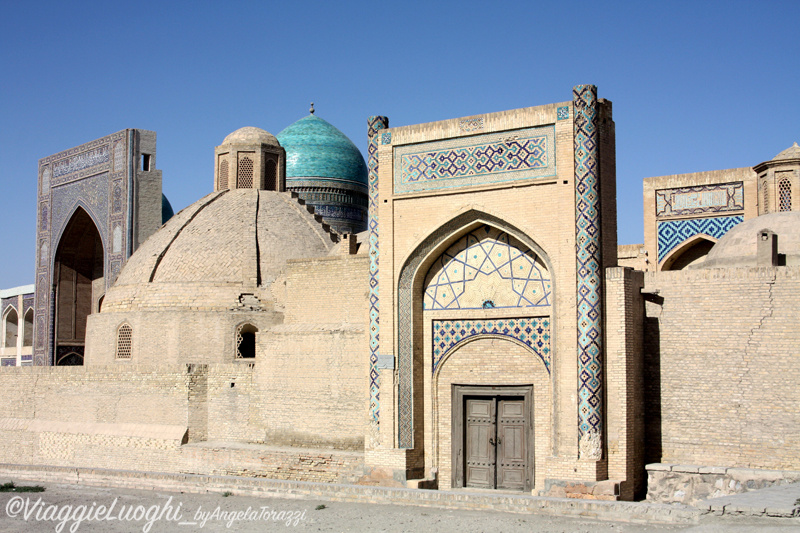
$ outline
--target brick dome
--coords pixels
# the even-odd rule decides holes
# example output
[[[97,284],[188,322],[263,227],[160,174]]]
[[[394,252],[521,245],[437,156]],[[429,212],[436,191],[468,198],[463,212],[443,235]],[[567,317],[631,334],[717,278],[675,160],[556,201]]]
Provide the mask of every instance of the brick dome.
[[[263,292],[261,300],[270,299],[269,288],[289,259],[325,256],[334,245],[334,236],[289,194],[255,189],[239,189],[211,193],[175,215],[131,256],[113,287],[106,294],[103,311],[153,307],[231,308],[242,292]]]
[[[778,235],[778,253],[786,256],[786,265],[800,264],[800,211],[789,211],[762,215],[745,221],[737,225],[727,232],[713,247],[704,261],[698,264],[697,268],[718,268],[753,267],[757,265],[757,234],[762,230],[767,229]]]

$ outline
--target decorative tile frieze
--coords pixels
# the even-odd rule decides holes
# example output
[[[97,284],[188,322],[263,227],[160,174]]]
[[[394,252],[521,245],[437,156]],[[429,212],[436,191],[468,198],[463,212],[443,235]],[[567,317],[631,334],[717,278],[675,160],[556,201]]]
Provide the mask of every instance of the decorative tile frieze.
[[[656,217],[683,216],[687,215],[733,211],[740,211],[744,209],[744,194],[742,182],[658,190],[655,193]]]
[[[468,339],[481,336],[489,336],[509,338],[519,341],[533,351],[544,364],[549,374],[551,364],[550,359],[551,353],[550,342],[551,338],[549,317],[538,317],[534,318],[520,318],[476,320],[434,320],[432,326],[433,333],[432,362],[432,372],[435,373],[439,365],[449,352],[459,344]]]
[[[705,234],[718,240],[733,227],[743,221],[743,215],[718,217],[694,219],[663,221],[658,222],[657,232],[658,236],[658,262],[663,259],[677,246],[686,240],[697,235]]]
[[[532,128],[395,147],[394,153],[394,192],[399,194],[496,183],[553,176],[556,172],[554,126],[541,126]]]

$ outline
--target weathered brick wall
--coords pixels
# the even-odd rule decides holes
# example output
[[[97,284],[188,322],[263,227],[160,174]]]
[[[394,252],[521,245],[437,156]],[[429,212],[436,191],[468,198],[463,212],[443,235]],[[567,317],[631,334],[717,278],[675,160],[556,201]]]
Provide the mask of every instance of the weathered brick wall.
[[[620,499],[630,500],[643,495],[645,488],[643,441],[644,434],[643,381],[642,331],[644,315],[644,303],[639,292],[644,283],[643,273],[629,268],[618,267],[606,269],[605,289],[606,319],[606,363],[605,368],[608,471],[609,479],[620,481]]]
[[[797,326],[797,296],[800,292],[800,267],[715,269],[649,273],[645,275],[646,305],[645,354],[645,391],[647,463],[671,463],[771,469],[800,469],[800,391],[794,377],[800,374],[800,331]]]

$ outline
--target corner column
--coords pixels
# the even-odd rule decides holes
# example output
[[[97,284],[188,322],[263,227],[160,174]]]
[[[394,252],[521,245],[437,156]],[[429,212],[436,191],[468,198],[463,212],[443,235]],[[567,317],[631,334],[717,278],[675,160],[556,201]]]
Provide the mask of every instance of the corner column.
[[[574,126],[575,211],[576,221],[577,294],[578,351],[578,399],[579,455],[581,459],[601,459],[603,455],[603,349],[601,275],[601,240],[599,175],[597,87],[593,85],[578,85],[573,88]]]
[[[380,311],[379,306],[379,246],[378,201],[378,157],[379,131],[388,128],[388,118],[383,116],[370,116],[368,120],[368,183],[369,205],[368,217],[370,272],[369,315],[370,343],[370,385],[369,389],[370,407],[370,414],[369,447],[377,447],[380,443],[380,374],[378,369]]]

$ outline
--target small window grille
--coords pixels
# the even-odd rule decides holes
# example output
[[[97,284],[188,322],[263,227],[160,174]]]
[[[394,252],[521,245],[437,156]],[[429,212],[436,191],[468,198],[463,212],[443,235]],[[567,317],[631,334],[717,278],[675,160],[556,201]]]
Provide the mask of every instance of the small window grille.
[[[768,189],[766,181],[764,181],[763,183],[762,181],[763,187],[762,186],[763,200],[763,210],[764,214],[770,213],[769,212],[769,196]]]
[[[272,191],[277,191],[277,166],[275,162],[270,160],[266,164],[266,178],[265,189]]]
[[[132,329],[130,325],[126,324],[122,324],[118,329],[117,344],[116,357],[119,359],[130,359],[132,351]]]
[[[249,158],[245,156],[239,162],[238,169],[237,188],[253,188],[253,161]]]
[[[236,332],[236,359],[250,359],[255,358],[255,334],[259,331],[256,327],[250,324],[243,324],[238,326]]]
[[[228,189],[228,160],[224,160],[220,163],[219,174],[219,190],[223,190]]]
[[[789,178],[784,178],[779,181],[779,209],[781,212],[786,211],[792,211],[791,185]]]

